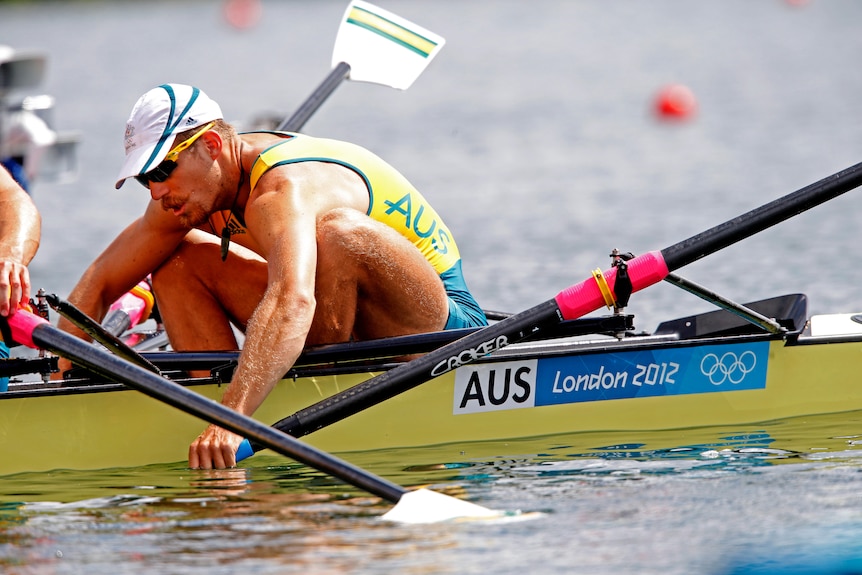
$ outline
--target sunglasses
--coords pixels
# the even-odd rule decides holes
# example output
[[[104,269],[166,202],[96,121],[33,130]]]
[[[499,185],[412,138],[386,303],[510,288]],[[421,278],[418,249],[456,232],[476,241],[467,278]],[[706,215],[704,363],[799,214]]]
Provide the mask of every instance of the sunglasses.
[[[164,160],[157,166],[146,173],[135,176],[135,179],[148,190],[150,182],[154,182],[159,183],[163,182],[170,176],[177,166],[177,159],[180,153],[189,147],[203,134],[212,128],[216,122],[211,122],[193,136],[178,144],[167,153]]]

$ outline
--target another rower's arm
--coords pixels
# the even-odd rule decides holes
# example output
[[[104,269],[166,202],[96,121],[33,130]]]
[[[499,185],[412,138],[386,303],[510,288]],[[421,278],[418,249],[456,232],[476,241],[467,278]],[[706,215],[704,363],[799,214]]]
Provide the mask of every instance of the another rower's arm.
[[[27,302],[30,297],[30,281],[27,266],[35,255],[40,243],[41,231],[41,218],[29,195],[19,186],[5,168],[0,167],[0,240],[0,315],[7,315],[14,312],[19,302]]]

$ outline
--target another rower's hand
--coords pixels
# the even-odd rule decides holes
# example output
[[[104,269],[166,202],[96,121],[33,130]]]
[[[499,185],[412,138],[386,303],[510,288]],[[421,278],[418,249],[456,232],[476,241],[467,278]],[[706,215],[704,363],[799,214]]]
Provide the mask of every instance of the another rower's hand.
[[[221,469],[236,467],[236,452],[243,439],[243,437],[214,425],[210,425],[191,445],[189,449],[189,467],[195,469]]]
[[[14,315],[18,308],[19,304],[27,304],[30,296],[30,282],[29,273],[27,267],[22,264],[12,261],[5,260],[0,262],[0,315],[5,316]]]

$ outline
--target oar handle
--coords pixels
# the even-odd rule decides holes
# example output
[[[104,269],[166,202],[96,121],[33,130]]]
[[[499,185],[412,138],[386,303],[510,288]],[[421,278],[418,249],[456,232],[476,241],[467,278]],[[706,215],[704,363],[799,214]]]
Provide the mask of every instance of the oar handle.
[[[19,309],[15,314],[7,318],[7,320],[13,340],[18,343],[34,349],[38,347],[33,339],[33,331],[40,325],[49,323],[48,321],[40,316]]]
[[[235,457],[237,463],[252,456],[255,452],[251,444],[248,439],[244,439],[237,450]]]

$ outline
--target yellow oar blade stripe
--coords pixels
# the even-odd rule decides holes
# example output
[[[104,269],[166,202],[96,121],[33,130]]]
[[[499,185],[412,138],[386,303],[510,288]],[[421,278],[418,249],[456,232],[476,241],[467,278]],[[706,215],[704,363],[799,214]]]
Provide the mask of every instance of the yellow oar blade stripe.
[[[437,46],[437,43],[379,15],[354,5],[347,18],[347,22],[359,26],[399,44],[411,50],[424,57],[428,57]]]

